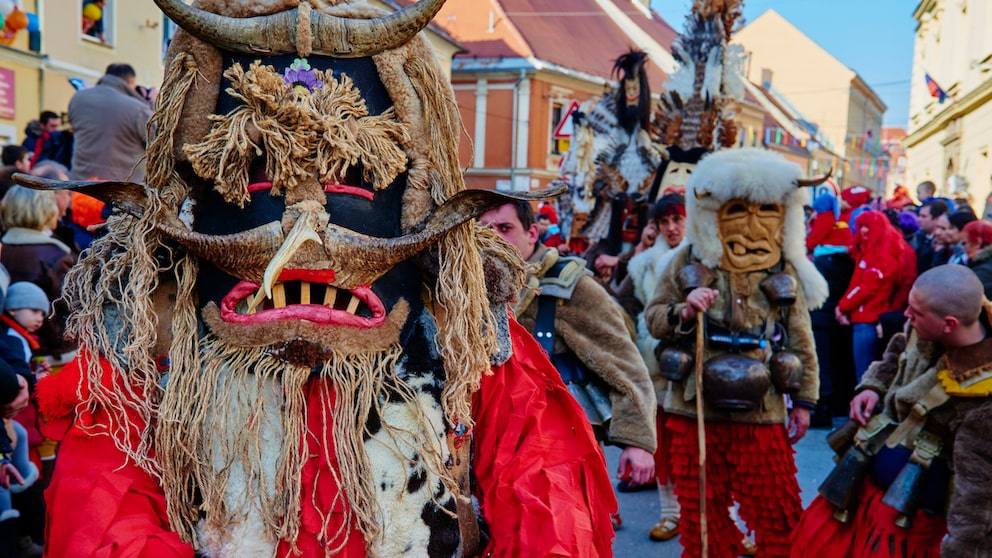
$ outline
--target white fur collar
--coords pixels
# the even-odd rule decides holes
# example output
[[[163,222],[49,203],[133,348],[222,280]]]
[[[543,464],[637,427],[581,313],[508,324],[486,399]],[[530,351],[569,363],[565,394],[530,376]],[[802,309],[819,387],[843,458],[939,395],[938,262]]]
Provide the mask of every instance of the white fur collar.
[[[71,249],[62,242],[55,238],[37,230],[17,227],[14,227],[7,230],[0,241],[4,244],[17,245],[42,244],[47,244],[55,246],[67,253],[71,253]]]

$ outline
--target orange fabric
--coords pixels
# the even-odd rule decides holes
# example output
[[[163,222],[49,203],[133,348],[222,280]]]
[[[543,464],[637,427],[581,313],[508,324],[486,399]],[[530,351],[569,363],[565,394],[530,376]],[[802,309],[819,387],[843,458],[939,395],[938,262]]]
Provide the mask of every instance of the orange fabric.
[[[570,395],[542,349],[524,328],[511,318],[510,327],[513,357],[484,378],[473,400],[476,423],[474,434],[475,451],[473,463],[482,513],[490,528],[491,540],[487,550],[494,557],[542,556],[585,557],[611,556],[613,532],[609,515],[618,509],[603,455],[582,410]]]
[[[101,215],[105,206],[104,202],[102,202],[90,196],[76,192],[72,192],[71,200],[72,220],[75,224],[83,228],[102,223],[104,220]]]

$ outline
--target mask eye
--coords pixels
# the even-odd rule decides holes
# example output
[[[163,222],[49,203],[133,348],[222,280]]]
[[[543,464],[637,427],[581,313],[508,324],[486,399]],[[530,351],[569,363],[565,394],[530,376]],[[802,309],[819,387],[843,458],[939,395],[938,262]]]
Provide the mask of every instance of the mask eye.
[[[764,204],[760,206],[760,211],[763,212],[769,212],[769,213],[778,211],[778,206],[777,206],[773,204]]]
[[[736,215],[746,213],[747,210],[744,204],[739,203],[735,203],[727,209],[726,214],[729,215]]]

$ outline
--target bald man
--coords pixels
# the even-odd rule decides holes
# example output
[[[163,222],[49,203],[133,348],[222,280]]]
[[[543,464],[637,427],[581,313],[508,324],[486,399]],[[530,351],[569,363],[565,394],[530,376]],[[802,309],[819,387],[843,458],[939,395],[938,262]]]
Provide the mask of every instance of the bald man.
[[[873,458],[865,481],[857,490],[857,509],[849,509],[851,519],[846,523],[837,522],[837,509],[820,495],[804,513],[793,535],[792,557],[810,558],[834,556],[880,556],[876,553],[890,549],[893,556],[992,557],[992,394],[992,324],[982,284],[971,270],[961,265],[943,265],[927,271],[917,279],[909,296],[907,332],[893,337],[883,357],[868,369],[850,406],[850,418],[861,426],[855,443],[862,453]],[[911,488],[896,477],[922,471],[922,482]],[[919,507],[895,509],[902,502],[915,499]],[[954,490],[948,506],[952,473]]]

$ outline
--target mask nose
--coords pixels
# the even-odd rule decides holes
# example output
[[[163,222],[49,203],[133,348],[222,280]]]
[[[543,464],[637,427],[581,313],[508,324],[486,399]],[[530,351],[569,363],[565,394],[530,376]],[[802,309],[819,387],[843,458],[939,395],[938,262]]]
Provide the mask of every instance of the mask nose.
[[[308,242],[314,242],[322,247],[323,243],[322,238],[318,231],[326,227],[329,217],[323,206],[316,202],[306,201],[288,207],[283,222],[284,229],[292,222],[290,229],[283,243],[264,271],[261,291],[268,297],[272,297],[272,287],[276,282],[280,274]]]

